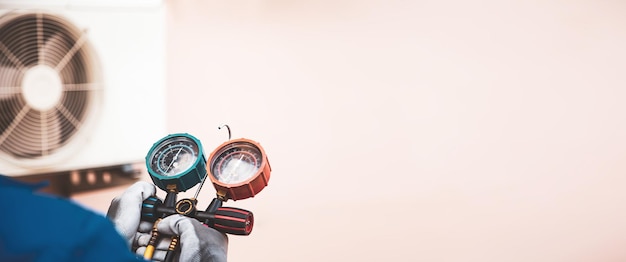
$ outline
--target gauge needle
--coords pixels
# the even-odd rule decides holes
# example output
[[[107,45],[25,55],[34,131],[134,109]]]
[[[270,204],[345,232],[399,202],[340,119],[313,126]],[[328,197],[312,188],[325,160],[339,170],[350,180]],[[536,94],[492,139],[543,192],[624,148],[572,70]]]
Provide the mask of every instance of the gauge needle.
[[[178,156],[183,148],[181,147],[173,158],[171,162],[168,166],[168,167],[165,172],[169,172],[170,169],[174,162],[177,160]]]
[[[235,177],[234,176],[234,171],[237,170],[238,167],[241,163],[244,156],[245,155],[241,154],[238,162],[237,163],[232,169],[229,175],[230,175],[231,178]],[[231,180],[232,182],[232,179]]]

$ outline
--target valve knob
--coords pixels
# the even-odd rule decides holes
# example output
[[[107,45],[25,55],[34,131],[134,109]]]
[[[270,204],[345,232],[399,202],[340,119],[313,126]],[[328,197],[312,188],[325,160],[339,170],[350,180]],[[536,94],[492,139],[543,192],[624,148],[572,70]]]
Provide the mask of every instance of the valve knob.
[[[156,197],[152,196],[148,198],[142,203],[141,214],[141,220],[145,221],[154,222],[160,217],[159,213],[157,210],[158,207],[162,205],[163,202],[159,199]]]
[[[247,210],[237,208],[229,207],[219,207],[215,213],[214,218],[210,226],[219,231],[230,234],[239,235],[243,235],[248,236],[251,232],[253,227],[254,221],[253,213]]]

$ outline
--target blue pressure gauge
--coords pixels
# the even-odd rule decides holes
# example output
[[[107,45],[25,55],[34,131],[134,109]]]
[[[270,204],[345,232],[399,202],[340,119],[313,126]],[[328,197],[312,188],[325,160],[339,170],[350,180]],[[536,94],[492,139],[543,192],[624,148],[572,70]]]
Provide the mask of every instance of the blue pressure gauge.
[[[157,141],[151,148],[146,157],[146,163],[148,172],[154,184],[161,189],[167,192],[183,192],[193,187],[204,180],[207,174],[206,169],[206,158],[200,141],[192,135],[185,133],[179,133],[177,134],[171,134]]]

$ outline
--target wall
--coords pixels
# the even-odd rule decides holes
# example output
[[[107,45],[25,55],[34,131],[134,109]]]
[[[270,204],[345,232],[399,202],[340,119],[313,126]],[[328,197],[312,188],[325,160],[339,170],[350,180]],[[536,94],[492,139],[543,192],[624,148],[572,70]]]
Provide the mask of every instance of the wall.
[[[234,138],[245,137],[259,141],[265,148],[273,169],[269,186],[255,198],[226,203],[255,212],[255,229],[249,237],[230,237],[230,261],[626,261],[626,190],[626,140],[625,136],[626,58],[626,4],[620,1],[422,1],[327,1],[242,0],[234,1],[167,1],[168,101],[168,132],[188,132],[199,137],[209,152],[227,139],[227,133],[216,127],[229,123]],[[207,205],[215,191],[207,185],[201,194],[201,204]]]

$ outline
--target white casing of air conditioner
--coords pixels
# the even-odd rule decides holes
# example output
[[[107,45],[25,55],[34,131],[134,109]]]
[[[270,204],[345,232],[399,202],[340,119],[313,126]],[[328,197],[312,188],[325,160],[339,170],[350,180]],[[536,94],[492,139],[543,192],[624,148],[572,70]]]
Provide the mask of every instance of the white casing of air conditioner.
[[[32,165],[27,161],[9,161],[4,157],[0,157],[0,174],[12,176],[52,173],[144,162],[146,154],[154,142],[164,136],[166,128],[165,123],[165,14],[164,5],[161,0],[132,0],[126,1],[92,0],[59,1],[41,0],[0,0],[0,16],[16,10],[35,10],[58,15],[67,19],[80,29],[86,30],[88,39],[95,50],[101,69],[101,75],[104,85],[101,105],[94,117],[94,121],[68,143],[63,157],[53,156],[55,161],[34,161]]]

